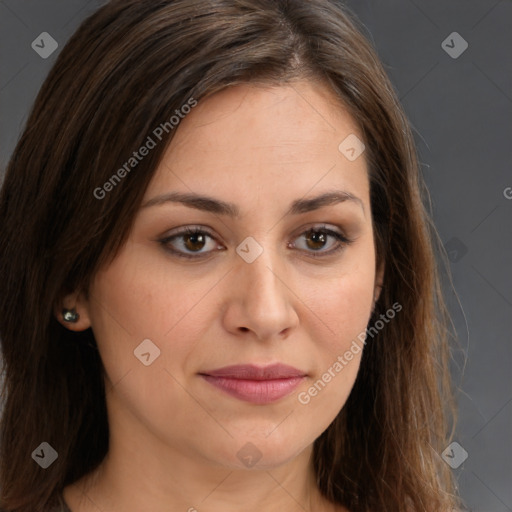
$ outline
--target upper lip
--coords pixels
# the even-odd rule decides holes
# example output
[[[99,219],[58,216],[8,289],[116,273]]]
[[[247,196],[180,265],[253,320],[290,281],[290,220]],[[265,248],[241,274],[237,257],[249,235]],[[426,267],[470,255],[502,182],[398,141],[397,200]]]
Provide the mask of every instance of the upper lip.
[[[206,375],[214,377],[221,377],[237,379],[252,380],[268,380],[289,378],[298,377],[304,377],[306,373],[298,369],[288,365],[279,363],[266,366],[258,366],[251,364],[247,364],[227,366],[222,368],[200,373]]]

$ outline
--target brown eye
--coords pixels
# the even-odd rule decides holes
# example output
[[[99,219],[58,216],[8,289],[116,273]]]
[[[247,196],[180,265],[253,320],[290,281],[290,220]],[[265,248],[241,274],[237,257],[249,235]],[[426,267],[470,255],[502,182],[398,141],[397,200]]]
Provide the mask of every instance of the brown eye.
[[[317,250],[323,248],[327,242],[328,238],[324,232],[310,230],[307,235],[306,239],[308,246],[312,249]]]
[[[352,242],[352,240],[350,240],[341,233],[324,227],[310,229],[301,234],[299,238],[303,236],[306,242],[304,250],[311,256],[316,257],[328,256],[338,252],[344,248]],[[324,247],[329,246],[329,239],[334,239],[335,242],[330,244],[332,248],[327,250],[322,250]]]
[[[184,243],[187,250],[194,251],[199,251],[205,246],[206,240],[204,234],[200,233],[194,233],[183,235]]]
[[[213,243],[214,237],[204,229],[196,228],[187,228],[183,230],[175,233],[159,241],[167,251],[179,257],[190,258],[199,258],[207,256],[213,251],[211,250],[202,251],[208,244],[208,239],[212,240],[211,245],[213,250],[218,246]]]

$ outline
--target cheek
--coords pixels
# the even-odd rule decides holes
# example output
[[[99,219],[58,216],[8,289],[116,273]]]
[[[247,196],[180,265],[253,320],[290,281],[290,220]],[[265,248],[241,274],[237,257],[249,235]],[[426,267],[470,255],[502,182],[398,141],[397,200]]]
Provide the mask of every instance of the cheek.
[[[374,274],[370,266],[366,270],[360,269],[338,276],[320,290],[315,290],[310,296],[308,301],[312,309],[323,322],[325,326],[326,337],[324,339],[326,347],[329,347],[337,353],[350,344],[351,340],[365,330],[371,314],[374,295]]]
[[[109,267],[108,272],[99,275],[92,288],[90,309],[93,329],[108,380],[107,389],[110,410],[115,412],[111,417],[112,422],[124,417],[127,411],[148,429],[155,428],[154,420],[178,436],[181,418],[197,411],[197,405],[184,390],[184,376],[183,367],[193,351],[193,342],[199,334],[196,330],[200,325],[196,318],[201,308],[198,304],[205,291],[205,283],[189,283],[188,288],[182,279],[162,279],[162,275],[146,265],[124,265],[122,255]],[[175,292],[184,289],[188,290],[186,294]]]
[[[148,258],[143,246],[136,244],[129,240],[126,246],[106,271],[98,273],[92,288],[92,322],[96,329],[101,330],[101,338],[108,339],[106,331],[110,334],[121,332],[123,339],[127,336],[134,340],[155,337],[161,338],[164,333],[172,328],[175,319],[185,316],[187,306],[181,295],[177,293],[181,285],[174,280],[166,278],[165,267],[155,258]],[[115,336],[110,339],[115,343],[119,338]]]
[[[170,277],[169,272],[160,262],[138,256],[138,251],[129,245],[106,271],[98,274],[91,289],[90,315],[94,333],[107,375],[113,384],[130,371],[146,368],[136,356],[143,342],[151,350],[150,361],[154,353],[158,355],[150,365],[151,370],[141,377],[146,380],[149,373],[154,378],[155,368],[161,372],[165,367],[178,377],[183,373],[183,366],[193,351],[195,343],[200,339],[205,320],[208,316],[206,294],[218,281],[217,275],[194,280],[177,272]],[[158,382],[157,387],[163,383]]]
[[[308,384],[301,389],[296,401],[305,408],[310,418],[325,418],[324,426],[332,421],[346,402],[357,376],[364,348],[365,334],[372,308],[374,293],[374,275],[371,265],[365,266],[365,270],[361,267],[338,278],[328,286],[324,286],[322,293],[314,293],[309,299],[310,307],[324,323],[322,330],[325,336],[319,337],[318,332],[309,334],[313,344],[312,349],[316,355],[318,363]]]

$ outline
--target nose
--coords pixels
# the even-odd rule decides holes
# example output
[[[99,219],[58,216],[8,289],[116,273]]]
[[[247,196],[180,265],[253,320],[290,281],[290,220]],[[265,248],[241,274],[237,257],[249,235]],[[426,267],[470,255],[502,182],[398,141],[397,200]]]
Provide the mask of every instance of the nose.
[[[235,267],[231,273],[229,286],[228,301],[223,320],[227,330],[239,336],[243,332],[247,336],[252,335],[262,341],[277,339],[289,334],[299,323],[297,312],[294,303],[298,300],[292,286],[287,281],[286,263],[283,256],[265,249],[251,264],[236,256]]]

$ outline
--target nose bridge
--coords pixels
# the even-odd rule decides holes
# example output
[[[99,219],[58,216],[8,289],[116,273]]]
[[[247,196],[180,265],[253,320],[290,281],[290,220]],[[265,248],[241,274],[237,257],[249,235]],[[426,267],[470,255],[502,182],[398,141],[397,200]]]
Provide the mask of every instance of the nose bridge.
[[[289,291],[286,286],[285,265],[279,260],[283,257],[279,250],[270,249],[268,246],[273,236],[260,237],[263,243],[249,240],[247,247],[243,243],[238,247],[249,251],[242,254],[236,266],[234,285],[237,289],[235,294],[243,311],[242,318],[238,319],[248,325],[243,325],[263,336],[270,336],[278,333],[291,325],[291,310],[289,302]],[[252,251],[258,251],[259,253],[252,261],[248,258],[244,259],[244,255]]]
[[[241,244],[239,248],[239,254],[249,247],[249,254],[252,253],[251,258],[245,258],[242,254],[237,274],[238,278],[242,280],[247,287],[246,289],[251,295],[260,296],[264,296],[266,300],[275,300],[283,293],[281,280],[277,277],[280,271],[283,267],[278,261],[279,255],[277,251],[270,247],[271,236],[266,236],[264,242],[260,243],[255,240],[248,240],[245,245]]]

